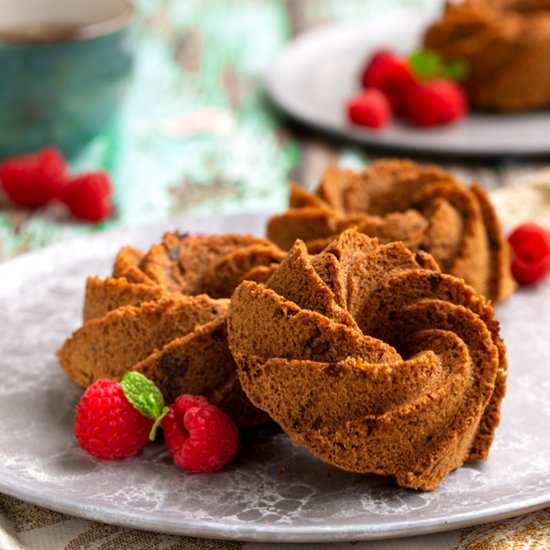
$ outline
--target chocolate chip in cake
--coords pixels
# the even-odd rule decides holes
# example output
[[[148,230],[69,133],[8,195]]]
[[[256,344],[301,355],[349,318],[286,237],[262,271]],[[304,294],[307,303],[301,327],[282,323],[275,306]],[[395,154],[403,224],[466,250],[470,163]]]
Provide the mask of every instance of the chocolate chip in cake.
[[[165,376],[170,379],[180,378],[184,376],[190,366],[189,360],[184,360],[174,357],[171,353],[166,353],[161,356],[158,364],[160,369]]]
[[[439,273],[435,272],[430,274],[430,283],[433,289],[437,288],[441,282],[442,280],[442,275]]]

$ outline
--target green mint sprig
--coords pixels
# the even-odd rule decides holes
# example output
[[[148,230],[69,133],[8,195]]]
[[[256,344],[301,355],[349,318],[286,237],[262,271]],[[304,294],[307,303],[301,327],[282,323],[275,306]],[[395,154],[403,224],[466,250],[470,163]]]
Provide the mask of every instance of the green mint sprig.
[[[131,371],[125,374],[121,381],[122,390],[129,403],[139,412],[143,415],[155,421],[149,434],[149,438],[152,442],[156,436],[156,432],[163,419],[169,411],[169,407],[165,406],[163,395],[155,384],[140,373]]]
[[[421,49],[413,52],[408,58],[408,62],[411,69],[420,80],[431,80],[437,78],[446,78],[454,81],[461,82],[468,76],[468,63],[464,60],[456,60],[446,62],[439,53],[428,49]]]

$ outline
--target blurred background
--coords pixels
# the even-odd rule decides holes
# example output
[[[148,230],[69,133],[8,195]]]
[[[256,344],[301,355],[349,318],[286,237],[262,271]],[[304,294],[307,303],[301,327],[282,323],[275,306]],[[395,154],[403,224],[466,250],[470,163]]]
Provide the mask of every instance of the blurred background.
[[[135,4],[137,14],[130,39],[134,55],[134,69],[123,100],[113,122],[71,159],[71,171],[104,169],[110,173],[114,187],[115,215],[107,221],[96,225],[76,222],[64,215],[56,205],[34,211],[9,206],[5,200],[0,203],[0,260],[72,235],[98,231],[124,224],[140,224],[185,215],[237,212],[277,211],[286,207],[288,179],[292,178],[307,186],[313,184],[326,166],[335,162],[357,167],[372,157],[367,150],[327,139],[321,135],[289,123],[267,98],[261,83],[274,56],[294,35],[329,22],[357,20],[400,6],[417,7],[419,11],[436,8],[442,3],[436,0],[138,0]],[[468,175],[474,174],[490,189],[523,168],[499,162],[468,167]],[[9,134],[8,116],[6,112],[0,119],[0,134]],[[444,162],[445,166],[460,174],[463,169],[458,163]],[[42,80],[37,79],[36,85],[39,92]]]

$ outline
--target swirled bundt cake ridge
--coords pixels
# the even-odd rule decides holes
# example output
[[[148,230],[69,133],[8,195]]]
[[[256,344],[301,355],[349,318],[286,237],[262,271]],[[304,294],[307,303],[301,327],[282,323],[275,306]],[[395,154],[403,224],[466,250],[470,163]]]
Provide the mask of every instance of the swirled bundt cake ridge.
[[[501,111],[517,111],[550,107],[550,59],[547,53],[550,46],[550,2],[546,0],[464,0],[460,2],[446,2],[443,13],[427,30],[424,37],[424,46],[438,52],[446,59],[466,61],[468,69],[467,78],[463,84],[472,105],[479,108]]]
[[[194,237],[186,234],[165,233],[160,244],[152,246],[140,260],[139,269],[148,278],[168,290],[188,295],[207,294],[214,298],[230,296],[233,289],[249,271],[260,266],[268,267],[272,264],[280,261],[284,254],[268,240],[246,235],[214,235]]]
[[[505,351],[490,304],[460,279],[439,272],[426,254],[410,252],[402,243],[382,244],[354,230],[346,230],[319,254],[309,255],[304,244],[298,241],[266,284],[245,281],[238,286],[230,302],[228,328],[230,349],[236,361],[242,387],[254,405],[268,413],[293,440],[306,446],[316,456],[345,470],[394,476],[398,484],[410,488],[431,490],[464,461],[487,457],[499,419],[500,402],[505,391],[506,371]]]
[[[139,306],[143,303],[157,301],[164,297],[168,297],[171,294],[161,287],[156,285],[141,283],[129,283],[125,277],[118,278],[112,277],[106,279],[102,279],[98,277],[92,276],[87,278],[86,282],[84,303],[83,308],[83,322],[102,317],[111,311],[123,306]]]
[[[227,345],[226,318],[229,298],[234,288],[247,276],[257,281],[265,281],[285,254],[268,240],[245,235],[219,235],[197,236],[175,233],[165,233],[160,244],[153,246],[146,252],[130,247],[123,247],[116,256],[112,278],[88,277],[83,312],[84,324],[65,343],[58,353],[61,366],[72,381],[84,387],[103,377],[120,379],[127,370],[140,371],[158,385],[169,404],[181,393],[203,394],[231,415],[239,425],[246,427],[266,421],[266,416],[252,406],[242,391],[236,375],[236,367]]]
[[[476,184],[470,187],[461,184],[439,167],[398,160],[381,160],[358,172],[332,167],[326,171],[316,192],[311,194],[292,184],[289,211],[270,218],[266,233],[277,244],[287,250],[298,238],[306,242],[309,252],[319,252],[337,235],[347,228],[353,227],[383,243],[401,241],[412,250],[423,250],[431,253],[443,271],[462,278],[494,303],[505,299],[515,287],[509,268],[509,248],[493,208],[484,190]]]

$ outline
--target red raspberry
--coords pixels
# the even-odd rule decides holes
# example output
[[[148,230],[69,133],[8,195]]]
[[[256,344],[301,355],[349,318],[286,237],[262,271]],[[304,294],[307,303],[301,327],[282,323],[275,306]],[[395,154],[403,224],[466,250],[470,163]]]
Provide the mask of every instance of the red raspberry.
[[[381,48],[376,50],[371,54],[369,58],[364,64],[363,70],[361,74],[361,83],[366,87],[370,86],[368,81],[372,74],[372,67],[386,58],[390,57],[394,57],[393,52],[388,48]]]
[[[36,208],[44,206],[52,199],[58,197],[65,180],[66,164],[61,152],[56,147],[46,147],[38,153],[11,157],[0,163],[0,185],[11,202],[16,205],[28,208]]]
[[[364,91],[359,95],[354,97],[349,100],[346,107],[349,120],[354,124],[376,129],[381,129],[386,126],[391,118],[391,108],[387,99],[381,91],[373,88]]]
[[[128,401],[119,382],[106,379],[100,379],[87,388],[80,401],[77,408],[75,422],[75,435],[81,447],[96,458],[106,460],[115,460],[127,458],[140,452],[149,440],[149,433],[155,421],[146,417],[136,410]]]
[[[67,206],[70,212],[74,217],[85,221],[94,222],[99,222],[111,217],[113,212],[112,201],[112,187],[108,173],[102,172],[90,172],[72,178],[65,186],[62,190],[60,198],[63,203]]]
[[[375,88],[381,90],[386,96],[395,112],[400,112],[404,105],[405,98],[409,89],[416,84],[416,79],[406,60],[395,55],[387,50],[380,50],[373,55],[361,74],[361,83],[364,89]]]
[[[162,422],[162,426],[166,444],[176,465],[183,469],[195,472],[212,472],[220,469],[232,460],[238,451],[239,443],[239,432],[232,420],[218,408],[211,404],[203,397],[183,395],[176,400]]]
[[[420,126],[432,126],[457,121],[466,114],[468,109],[466,96],[462,88],[454,82],[448,80],[440,79],[424,83],[420,83],[410,89],[406,97],[406,106],[407,116],[413,124]]]
[[[526,223],[517,227],[510,235],[508,239],[512,250],[512,257],[511,268],[514,278],[521,284],[531,284],[547,276],[550,272],[550,235],[547,231],[535,224],[531,223]]]

